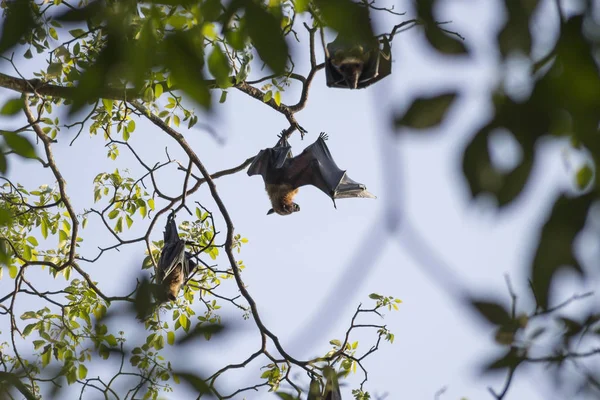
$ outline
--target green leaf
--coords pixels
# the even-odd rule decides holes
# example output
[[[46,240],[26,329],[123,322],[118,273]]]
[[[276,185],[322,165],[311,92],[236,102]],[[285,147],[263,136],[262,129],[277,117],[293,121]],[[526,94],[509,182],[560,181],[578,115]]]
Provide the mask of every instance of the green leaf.
[[[78,29],[69,30],[69,32],[73,38],[75,38],[83,36],[83,35],[87,32],[82,29],[76,28]]]
[[[230,77],[231,67],[227,58],[221,49],[218,45],[214,45],[211,53],[208,58],[208,64],[209,72],[215,77],[217,84],[220,88],[227,88],[233,86]]]
[[[167,334],[167,341],[169,345],[173,345],[175,342],[175,333],[173,331],[169,331]]]
[[[227,94],[228,92],[224,90],[221,93],[220,100],[219,98],[219,103],[225,103],[225,102],[227,98]]]
[[[10,115],[14,115],[18,113],[23,109],[23,104],[24,106],[23,100],[19,97],[15,98],[13,98],[6,101],[0,110],[0,114],[10,116]]]
[[[550,294],[550,287],[556,273],[562,268],[568,269],[580,275],[585,274],[574,254],[573,243],[584,225],[588,215],[588,210],[596,199],[596,193],[590,193],[577,198],[559,197],[555,203],[549,218],[542,228],[540,240],[530,272],[531,282],[537,304],[543,309],[547,309],[551,301]]]
[[[10,278],[15,279],[17,275],[18,271],[18,269],[16,265],[11,265],[8,267],[9,273]]]
[[[341,342],[339,340],[335,339],[333,341],[332,339],[329,343],[334,346],[341,347]]]
[[[275,103],[279,106],[281,105],[281,93],[280,91],[276,91],[274,95],[274,99]]]
[[[110,219],[114,219],[120,214],[120,210],[119,209],[115,209],[108,213],[109,220]]]
[[[44,351],[41,355],[42,366],[44,367],[48,365],[51,359],[51,345],[47,345],[44,350]]]
[[[180,378],[185,381],[190,385],[200,394],[211,393],[211,389],[208,385],[203,379],[196,375],[191,373],[176,371],[172,373]]]
[[[133,223],[133,222],[132,218],[128,215],[125,216],[125,217],[128,229],[129,228],[130,228]]]
[[[281,29],[281,21],[258,4],[254,2],[248,2],[246,8],[246,17],[245,19],[247,32],[261,58],[275,74],[282,74],[285,70],[286,65],[288,58],[288,47]]]
[[[594,172],[590,166],[586,164],[577,171],[576,177],[576,181],[577,187],[581,190],[583,190],[589,186],[594,176]]]
[[[38,246],[38,242],[36,238],[32,236],[29,236],[26,240],[34,246]]]
[[[78,371],[78,375],[80,380],[82,380],[86,378],[87,376],[87,371],[88,373],[86,366],[83,364],[79,364]]]
[[[163,88],[162,84],[158,83],[157,83],[154,88],[154,92],[155,96],[157,99],[161,96],[163,92]]]
[[[42,218],[40,226],[42,237],[43,235],[44,239],[47,239],[48,233],[48,227],[47,220],[44,218]]]
[[[272,99],[273,92],[270,90],[263,95],[263,102],[267,103],[268,102]]]
[[[122,232],[123,228],[123,218],[121,217],[119,217],[115,226],[115,232],[119,232],[118,233]]]
[[[2,25],[2,32],[0,38],[0,54],[4,53],[18,43],[24,35],[28,34],[34,30],[35,25],[29,1],[12,1],[2,3],[5,7],[4,12],[5,18]]]
[[[369,299],[370,298],[374,300],[378,300],[382,299],[382,296],[378,294],[374,293],[372,293],[369,295]]]
[[[63,65],[60,61],[55,63],[50,63],[48,66],[47,70],[47,74],[51,77],[56,77],[60,76],[63,70]]]
[[[27,138],[18,134],[11,132],[5,132],[3,136],[8,146],[17,154],[23,157],[28,158],[35,158],[36,156],[34,147]]]
[[[395,121],[396,127],[402,127],[404,126],[416,129],[427,129],[439,125],[444,119],[451,105],[454,101],[457,94],[453,92],[451,93],[445,93],[431,97],[422,97],[415,99],[407,111],[401,116],[397,116]]]
[[[511,319],[510,315],[506,309],[502,306],[500,304],[488,301],[479,300],[472,298],[474,299],[470,299],[471,305],[475,307],[480,314],[484,317],[491,323],[497,325],[507,325],[511,323]]]

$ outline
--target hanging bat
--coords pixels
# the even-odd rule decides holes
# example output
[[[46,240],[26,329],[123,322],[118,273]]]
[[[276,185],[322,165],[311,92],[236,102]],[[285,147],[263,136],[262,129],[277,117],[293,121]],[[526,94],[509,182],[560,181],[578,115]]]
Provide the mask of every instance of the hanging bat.
[[[325,386],[323,392],[323,400],[342,400],[339,385],[338,378],[337,374],[333,368],[329,367],[324,367],[323,374],[326,379]]]
[[[175,301],[179,291],[185,282],[191,271],[193,271],[196,265],[192,259],[192,255],[185,251],[185,241],[180,239],[174,217],[174,212],[168,218],[164,233],[164,245],[158,262],[157,277],[157,281],[161,287],[165,298],[171,301]]]
[[[375,198],[372,194],[367,191],[365,185],[355,182],[346,175],[346,171],[340,169],[333,159],[325,142],[328,137],[325,133],[321,133],[318,139],[312,144],[305,148],[300,155],[293,157],[291,151],[291,147],[285,137],[281,136],[275,147],[261,150],[248,169],[248,175],[262,175],[267,193],[270,199],[272,206],[267,215],[274,213],[281,215],[287,215],[300,211],[300,207],[293,200],[300,186],[313,185],[325,193],[333,200],[336,209],[335,199],[356,197]]]
[[[351,43],[339,36],[326,46],[326,55],[325,66],[327,87],[331,87],[353,89],[365,88],[391,74],[391,66],[392,60],[390,43],[385,37],[380,41],[375,37],[372,42],[355,43]]]

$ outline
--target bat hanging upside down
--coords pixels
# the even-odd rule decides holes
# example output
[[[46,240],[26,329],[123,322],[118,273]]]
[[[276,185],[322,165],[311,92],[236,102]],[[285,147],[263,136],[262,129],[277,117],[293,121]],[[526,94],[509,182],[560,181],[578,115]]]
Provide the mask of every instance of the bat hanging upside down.
[[[179,292],[189,275],[194,269],[196,265],[192,259],[192,255],[185,251],[185,242],[179,236],[174,218],[174,212],[168,218],[164,233],[164,245],[158,262],[157,277],[157,281],[162,287],[162,292],[163,301],[175,301]]]
[[[356,43],[338,36],[335,40],[326,46],[326,60],[325,65],[327,86],[338,88],[356,89],[365,88],[391,74],[391,47],[388,40],[384,38],[380,41],[376,38],[368,42]]]
[[[335,205],[335,199],[356,197],[369,198],[377,198],[367,191],[365,185],[355,182],[347,176],[345,171],[338,168],[330,153],[325,142],[327,134],[321,133],[317,141],[305,148],[303,152],[296,157],[292,157],[291,148],[286,138],[282,136],[275,147],[261,150],[248,169],[248,175],[262,175],[267,193],[272,203],[272,208],[268,211],[267,215],[274,213],[281,215],[287,215],[300,211],[300,207],[293,200],[300,186],[313,185],[331,197]]]

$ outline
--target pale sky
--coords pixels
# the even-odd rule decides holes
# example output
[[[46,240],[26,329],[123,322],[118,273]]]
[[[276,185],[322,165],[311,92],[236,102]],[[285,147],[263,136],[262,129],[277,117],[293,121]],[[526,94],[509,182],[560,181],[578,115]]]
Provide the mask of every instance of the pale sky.
[[[352,91],[326,88],[324,73],[320,72],[313,83],[307,108],[297,115],[298,122],[309,132],[302,142],[296,132],[291,141],[295,154],[314,141],[322,130],[329,134],[328,146],[338,165],[353,179],[364,184],[378,199],[340,199],[335,210],[330,199],[315,188],[303,188],[296,199],[303,211],[288,217],[264,215],[270,207],[261,178],[248,176],[244,172],[215,181],[239,233],[250,240],[238,257],[247,266],[242,275],[267,327],[278,336],[286,349],[300,360],[326,353],[331,339],[342,339],[357,304],[371,305],[367,295],[374,292],[403,299],[399,312],[387,313],[384,322],[395,335],[395,344],[383,343],[364,363],[370,375],[365,387],[373,395],[387,394],[387,399],[432,399],[439,388],[448,387],[440,399],[491,399],[486,387],[500,388],[505,376],[480,378],[479,366],[505,350],[493,342],[493,328],[461,305],[456,297],[468,291],[480,295],[495,295],[509,305],[504,275],[508,273],[528,312],[532,307],[524,277],[533,253],[531,239],[544,220],[557,192],[571,186],[570,176],[560,161],[565,146],[556,142],[543,143],[543,156],[536,160],[531,181],[516,202],[500,214],[483,202],[471,202],[461,168],[463,148],[473,133],[490,118],[489,89],[495,86],[502,71],[491,41],[502,22],[502,11],[495,2],[446,1],[436,18],[454,21],[448,28],[462,33],[472,56],[451,62],[424,47],[425,40],[419,28],[397,35],[393,43],[393,75],[366,90]],[[232,167],[277,141],[276,135],[288,125],[284,118],[268,107],[238,91],[230,90],[226,104],[216,106],[216,115],[208,121],[225,141],[223,147],[201,129],[180,129],[210,172]],[[83,133],[71,148],[67,145],[77,130],[61,131],[54,153],[68,184],[69,194],[78,213],[93,206],[92,180],[98,173],[127,167],[136,179],[142,171],[124,147],[117,161],[106,160],[103,139]],[[253,320],[242,321],[241,312],[224,306],[225,319],[240,325],[225,337],[177,356],[178,370],[199,367],[204,376],[230,362],[240,362],[258,349],[260,342]],[[449,113],[449,118],[437,129],[395,137],[389,120],[390,110],[402,110],[413,96],[427,92],[436,93],[448,88],[458,90],[461,94]],[[127,293],[134,287],[145,249],[141,243],[105,254],[96,264],[83,266],[109,295]],[[187,162],[184,155],[164,133],[144,120],[139,120],[130,141],[149,165],[165,159],[164,147],[168,146],[171,157]],[[518,371],[507,399],[557,399],[541,369]],[[51,173],[33,162],[21,164],[11,163],[10,177],[30,188],[42,183],[52,183]],[[82,256],[93,257],[97,248],[114,244],[108,233],[97,233],[100,222],[92,216],[83,234]],[[553,39],[552,25],[558,21],[552,1],[546,0],[537,25],[544,40],[535,40],[541,55]],[[245,371],[228,375],[220,382],[234,389],[241,385],[259,383],[261,363],[253,362]],[[159,174],[162,189],[173,195],[180,191],[185,174],[173,168]],[[426,263],[413,257],[417,243],[404,221],[427,242]],[[402,1],[395,10],[408,12],[405,17],[387,16],[381,30],[412,17],[409,2]],[[362,331],[355,338],[364,352],[376,341],[375,332]],[[345,381],[344,398],[364,379],[360,371]],[[565,297],[586,289],[574,281],[556,290]],[[192,197],[217,212],[205,186]],[[122,234],[134,238],[148,226],[149,220],[136,221],[133,231]],[[235,399],[276,398],[263,391],[249,392]],[[44,65],[21,62],[19,66],[26,77]],[[296,87],[283,94],[283,103],[294,104],[299,96]],[[0,295],[12,290],[13,282],[6,273],[0,283]],[[153,232],[153,240],[162,238],[164,217]],[[298,73],[307,73],[307,60],[296,63]],[[15,97],[15,93],[1,89],[0,99]],[[0,71],[12,74],[11,65],[2,61]],[[22,310],[37,306],[20,297]],[[43,271],[38,283],[53,287]],[[226,293],[236,293],[232,281],[224,284]],[[180,397],[166,393],[164,398],[188,398],[178,387]],[[391,234],[388,228],[396,220],[398,230]],[[218,218],[217,229],[224,233],[225,226]],[[383,173],[383,165],[391,165],[394,169]],[[11,127],[25,125],[20,118]],[[0,327],[5,338],[8,325]],[[510,151],[499,154],[510,159]],[[178,222],[187,217],[180,212]]]

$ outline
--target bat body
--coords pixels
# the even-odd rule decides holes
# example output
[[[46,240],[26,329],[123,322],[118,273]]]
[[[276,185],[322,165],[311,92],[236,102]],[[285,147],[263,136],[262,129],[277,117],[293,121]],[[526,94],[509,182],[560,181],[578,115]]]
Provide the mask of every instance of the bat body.
[[[174,218],[174,214],[170,214],[168,218],[164,233],[164,245],[158,262],[157,277],[157,281],[162,287],[165,298],[171,301],[175,301],[179,292],[190,272],[195,267],[195,263],[191,259],[191,254],[185,251],[185,242],[179,237],[176,224]]]
[[[364,185],[354,181],[347,176],[345,171],[340,169],[333,159],[325,142],[327,136],[322,132],[317,141],[305,148],[303,152],[296,157],[292,156],[291,147],[284,137],[279,140],[275,147],[261,150],[248,169],[248,175],[262,175],[267,193],[271,201],[272,207],[267,214],[276,213],[280,215],[288,215],[301,210],[293,200],[300,186],[311,185],[316,187],[328,195],[334,202],[335,208],[335,199],[355,197],[376,198],[367,191]]]
[[[367,87],[372,84],[391,74],[391,48],[389,42],[384,39],[380,41],[376,38],[369,42],[353,43],[346,41],[339,36],[332,42],[327,45],[325,68],[326,72],[327,86],[339,88],[358,89]]]

